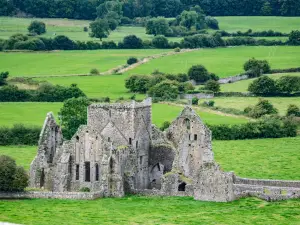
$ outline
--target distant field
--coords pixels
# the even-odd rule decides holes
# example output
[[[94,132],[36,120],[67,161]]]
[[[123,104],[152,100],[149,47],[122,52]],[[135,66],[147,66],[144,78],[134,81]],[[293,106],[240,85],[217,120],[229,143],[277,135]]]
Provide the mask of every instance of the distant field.
[[[243,72],[243,65],[249,58],[254,57],[258,59],[265,59],[269,61],[272,68],[280,68],[299,67],[300,47],[290,46],[274,46],[270,47],[262,46],[244,46],[242,47],[221,48],[211,49],[201,49],[197,51],[155,59],[132,70],[127,72],[127,74],[149,74],[155,70],[170,73],[186,73],[192,65],[201,64],[205,66],[209,71],[215,73],[221,77],[225,77],[235,75]]]
[[[23,123],[26,125],[36,125],[42,127],[45,118],[47,113],[52,111],[56,117],[63,104],[61,103],[45,103],[33,102],[23,103],[19,102],[17,103],[0,103],[0,126],[11,126],[18,123]],[[184,107],[166,105],[162,104],[153,104],[153,112],[152,110],[153,123],[160,127],[164,121],[173,121],[179,114]],[[237,118],[219,115],[212,113],[202,112],[198,112],[205,123],[212,124],[234,124],[247,122],[247,120],[243,118]]]
[[[252,178],[277,179],[300,180],[300,156],[299,152],[300,140],[300,136],[293,138],[265,139],[229,141],[213,141],[213,149],[215,153],[216,161],[220,163],[222,167],[225,171],[235,171],[238,176]]]
[[[246,30],[251,29],[254,31],[271,30],[284,32],[288,33],[293,30],[299,30],[300,18],[300,17],[284,17],[262,16],[239,16],[233,17],[235,16],[231,16],[229,17],[216,17],[216,18],[219,22],[219,26],[221,30],[225,30],[229,32],[242,31],[248,31]]]
[[[32,76],[55,75],[89,74],[90,70],[94,68],[98,69],[101,73],[121,65],[126,64],[128,58],[132,56],[140,58],[169,51],[171,50],[148,49],[146,50],[104,50],[82,51],[63,51],[41,52],[28,52],[0,53],[0,66],[1,70],[10,72],[10,76]]]
[[[253,82],[253,80],[258,79],[256,78],[252,78],[254,79],[243,80],[238,82],[225,84],[221,85],[221,91],[224,92],[247,92],[247,91],[249,84]],[[284,74],[284,73],[282,74],[274,74],[268,75],[269,77],[274,79],[278,79],[283,76],[300,76],[300,73],[288,73]]]
[[[248,106],[253,106],[258,103],[259,97],[222,97],[218,97],[213,99],[214,103],[215,101],[215,106],[218,106],[226,108],[232,108],[242,110]],[[300,97],[267,97],[262,99],[268,99],[274,106],[276,108],[279,110],[279,114],[284,115],[286,114],[286,111],[288,107],[288,105],[293,104],[299,105],[297,106],[300,107]]]

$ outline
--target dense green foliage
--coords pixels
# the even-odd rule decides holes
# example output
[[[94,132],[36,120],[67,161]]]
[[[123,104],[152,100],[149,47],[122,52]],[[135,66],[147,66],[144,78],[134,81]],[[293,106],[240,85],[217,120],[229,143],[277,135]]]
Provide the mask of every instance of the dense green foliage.
[[[252,58],[245,62],[244,66],[244,70],[248,73],[250,77],[257,77],[261,75],[262,74],[266,74],[270,72],[271,70],[271,68],[267,60],[258,60],[254,58]]]
[[[46,33],[46,26],[44,22],[40,21],[32,21],[28,28],[28,31],[33,34],[42,35],[40,34]]]
[[[43,83],[39,85],[38,90],[28,90],[20,89],[16,86],[10,85],[5,86],[0,89],[0,102],[30,102],[28,101],[37,102],[61,102],[65,100],[73,97],[77,98],[78,97],[85,96],[85,94],[78,88],[76,84],[71,84],[70,88],[58,85],[53,85],[49,83]]]
[[[8,78],[9,74],[9,72],[5,71],[7,72],[1,72],[0,75],[0,86],[6,85],[7,83],[6,79]]]
[[[254,107],[250,107],[250,106],[244,109],[244,112],[249,116],[253,118],[259,118],[265,115],[277,114],[278,112],[279,111],[275,108],[274,108],[273,104],[269,101],[265,99],[259,99],[259,101]]]
[[[151,87],[148,92],[149,96],[151,96],[154,100],[154,101],[173,100],[177,99],[178,97],[179,91],[178,82],[176,81],[165,80]]]
[[[251,83],[248,88],[248,91],[258,95],[266,96],[270,95],[274,95],[277,92],[276,83],[273,79],[267,76],[262,76],[258,78]]]
[[[220,92],[220,85],[217,81],[213,80],[210,80],[206,82],[205,85],[205,90],[209,90],[215,93]]]
[[[288,107],[286,116],[293,116],[291,115],[298,117],[300,117],[300,108],[296,105],[292,104],[291,103]]]
[[[87,98],[81,97],[79,98],[72,98],[65,101],[59,113],[59,118],[61,122],[62,129],[64,137],[68,139],[70,139],[75,133],[80,125],[82,125],[86,124],[87,120],[87,107],[90,103],[90,102]]]
[[[129,59],[128,57],[127,64],[130,65],[134,64],[138,62],[138,59],[135,57],[130,57]]]
[[[0,155],[0,191],[22,191],[27,187],[29,178],[26,172],[23,167],[17,167],[15,160],[5,155]]]
[[[90,36],[93,37],[98,38],[102,41],[103,38],[107,38],[109,34],[109,29],[110,29],[108,21],[105,19],[99,19],[95,21],[90,23],[90,29],[91,31]]]

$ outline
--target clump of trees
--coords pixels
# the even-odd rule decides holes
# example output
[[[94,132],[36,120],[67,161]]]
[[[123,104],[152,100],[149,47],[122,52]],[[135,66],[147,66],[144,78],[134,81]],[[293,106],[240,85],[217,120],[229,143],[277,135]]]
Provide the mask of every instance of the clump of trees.
[[[244,109],[244,112],[250,117],[255,118],[259,118],[265,115],[270,115],[279,113],[278,112],[278,111],[268,100],[264,99],[259,99],[259,102],[253,107],[250,106]]]
[[[277,81],[267,76],[261,76],[253,81],[248,87],[248,91],[254,94],[261,96],[267,96],[286,95],[299,92],[300,92],[300,77],[296,76],[284,76],[280,77]]]
[[[244,65],[244,69],[249,76],[250,77],[258,77],[263,74],[269,73],[271,70],[271,68],[267,60],[258,60],[254,58],[250,58]]]
[[[32,21],[29,26],[28,29],[28,30],[31,34],[35,34],[40,35],[44,33],[46,33],[46,27],[45,23],[41,21],[35,21],[37,20],[33,21]]]
[[[1,155],[0,158],[0,191],[4,191],[8,192],[15,191],[23,191],[28,185],[28,181],[29,179],[27,174],[23,167],[21,167],[17,166],[15,160],[10,157],[5,155]]]
[[[286,116],[293,116],[300,117],[300,108],[296,105],[292,104],[291,103],[288,107],[287,111]]]
[[[209,73],[207,69],[202,65],[195,65],[191,67],[188,72],[188,75],[191,80],[193,80],[198,83],[204,83],[209,80],[218,80],[219,78],[219,77],[212,73]]]

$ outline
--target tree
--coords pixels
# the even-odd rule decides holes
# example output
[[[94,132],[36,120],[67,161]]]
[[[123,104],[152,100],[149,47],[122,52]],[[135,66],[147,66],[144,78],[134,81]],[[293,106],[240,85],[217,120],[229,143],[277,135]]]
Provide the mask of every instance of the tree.
[[[267,76],[261,76],[253,81],[249,86],[248,89],[248,91],[257,95],[266,96],[272,95],[276,94],[277,90],[276,86],[276,82],[274,80]]]
[[[282,76],[284,77],[280,77],[276,82],[277,87],[280,92],[287,93],[297,92],[300,91],[300,77],[294,76]]]
[[[131,35],[124,37],[123,42],[123,47],[127,49],[138,49],[143,47],[143,45],[142,40],[134,35]]]
[[[28,31],[31,33],[35,33],[39,35],[45,33],[46,33],[46,26],[44,22],[38,21],[32,21],[28,28]]]
[[[169,26],[167,19],[166,19],[162,17],[157,17],[159,18],[149,19],[146,25],[146,33],[148,34],[152,34],[156,36],[157,35],[166,35],[170,29]]]
[[[92,37],[99,38],[101,42],[103,38],[107,38],[109,35],[109,24],[107,20],[105,19],[98,19],[93,22],[91,22],[89,26],[91,30],[90,37]]]
[[[140,76],[134,75],[125,80],[125,87],[131,91],[132,92],[146,93],[149,88],[151,80],[151,77],[147,76]]]
[[[87,98],[83,97],[78,97],[80,98],[75,98],[67,99],[64,103],[59,113],[59,118],[61,122],[62,130],[65,138],[70,139],[75,134],[78,129],[80,125],[83,125],[87,123],[87,107],[89,106],[90,102]]]
[[[289,35],[289,43],[292,45],[300,45],[300,31],[296,30],[294,31],[292,31]]]
[[[134,64],[138,62],[138,59],[135,57],[130,57],[129,59],[128,57],[127,64],[130,65]]]
[[[206,82],[205,86],[205,90],[209,90],[214,92],[215,93],[220,92],[220,85],[217,81],[213,80],[210,80]]]
[[[252,108],[253,107],[248,107],[244,110],[248,115],[249,116],[253,118],[259,118],[263,116],[264,115],[277,114],[278,112],[278,110],[267,100],[263,99],[259,99],[259,102]]]
[[[28,176],[25,170],[21,167],[17,167],[15,160],[8,156],[2,155],[0,157],[0,191],[23,191],[28,184]]]
[[[9,72],[7,71],[5,72],[1,72],[0,75],[0,86],[3,86],[7,84],[6,79],[8,78]]]
[[[96,10],[97,10],[97,14],[98,18],[106,18],[109,13],[113,12],[117,14],[119,18],[120,19],[123,14],[122,9],[122,2],[118,1],[105,1],[105,2],[99,5]]]
[[[210,79],[210,76],[206,68],[202,65],[196,65],[194,66],[193,66],[189,69],[188,74],[189,78],[199,83],[203,83]]]
[[[74,42],[71,40],[66,36],[62,35],[59,35],[54,38],[53,43],[54,49],[66,50],[70,50],[74,49]]]
[[[212,29],[218,30],[219,29],[219,25],[217,19],[214,18],[210,16],[206,16],[205,18],[205,22],[208,27]]]
[[[161,35],[157,36],[152,39],[152,43],[154,47],[164,49],[164,48],[168,48],[169,46],[168,39],[165,37]]]
[[[269,1],[266,1],[263,5],[261,9],[261,14],[264,16],[268,16],[272,15],[272,9],[271,5]]]
[[[252,72],[253,74],[253,76],[260,76],[261,74],[265,74],[270,72],[271,68],[268,62],[269,61],[263,60],[258,60],[254,58],[252,58],[245,62],[244,66],[244,70],[247,72]]]
[[[199,99],[197,97],[193,97],[192,100],[192,105],[198,105]]]
[[[299,107],[293,104],[290,104],[288,107],[286,116],[289,116],[293,115],[297,117],[300,117],[300,111]]]
[[[176,81],[164,80],[166,81],[163,81],[150,88],[148,92],[149,96],[153,97],[153,99],[158,101],[169,100],[173,100],[177,99],[179,93],[178,86],[178,82]]]

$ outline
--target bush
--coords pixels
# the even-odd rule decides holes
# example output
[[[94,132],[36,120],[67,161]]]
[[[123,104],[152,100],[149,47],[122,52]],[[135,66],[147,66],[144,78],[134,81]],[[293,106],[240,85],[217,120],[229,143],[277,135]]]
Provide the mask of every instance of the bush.
[[[88,32],[88,27],[85,26],[83,29],[84,32]]]
[[[90,70],[90,74],[95,75],[99,75],[100,73],[98,69],[94,68]]]
[[[258,72],[257,76],[260,76],[260,74],[265,74],[270,72],[271,70],[270,66],[268,62],[269,61],[263,60],[257,60],[254,58],[252,58],[245,62],[244,66],[244,70],[247,71],[253,71]]]
[[[150,88],[148,92],[149,96],[154,97],[152,98],[156,101],[173,100],[177,99],[179,93],[178,86],[178,82],[176,81],[172,81],[166,80],[164,81],[163,81]]]
[[[294,31],[293,31],[289,34],[289,38],[288,43],[292,45],[300,45],[300,31],[296,30]]]
[[[75,46],[74,47],[74,42],[67,37],[63,35],[59,35],[55,37],[53,41],[54,49],[63,50],[73,50]]]
[[[44,23],[40,21],[32,21],[28,28],[28,31],[31,33],[35,33],[39,35],[45,33],[46,33],[46,27],[45,23]]]
[[[171,123],[168,121],[164,121],[166,122],[163,122],[162,126],[160,128],[161,131],[163,131],[169,128],[169,127]]]
[[[180,52],[182,50],[178,47],[174,49],[174,52]]]
[[[152,44],[154,47],[164,49],[169,47],[168,40],[167,38],[161,35],[157,36],[152,39]]]
[[[143,47],[142,40],[136,36],[134,35],[131,35],[124,37],[122,45],[123,48],[128,49],[139,49]]]
[[[196,65],[194,66],[193,66],[189,69],[188,74],[189,78],[197,82],[198,83],[203,83],[209,80],[210,78],[210,76],[206,68],[202,65]]]
[[[219,29],[219,25],[217,20],[214,18],[210,16],[206,16],[205,19],[206,24],[209,28],[217,30]]]
[[[39,39],[32,39],[24,41],[20,41],[16,43],[15,42],[14,49],[26,50],[37,51],[41,51],[46,49],[46,47],[43,41]]]
[[[9,72],[7,71],[5,72],[1,72],[0,75],[0,86],[3,86],[7,84],[6,78],[7,79],[9,75]]]
[[[198,103],[199,99],[197,97],[193,97],[192,100],[192,105],[198,105]]]
[[[14,160],[8,156],[2,155],[0,157],[0,191],[23,191],[28,184],[28,176],[24,169],[16,166],[15,160]]]
[[[146,93],[149,88],[151,80],[151,77],[149,76],[141,76],[133,75],[125,80],[125,87],[131,91],[132,92]]]
[[[83,187],[78,191],[83,192],[90,192],[90,188],[86,187]]]
[[[296,92],[300,91],[300,77],[294,76],[282,76],[284,77],[280,77],[276,82],[276,85],[278,89],[278,92],[285,93],[289,93]]]
[[[272,114],[277,114],[278,112],[276,108],[267,100],[263,99],[259,99],[258,105],[257,103],[253,108],[249,107],[245,108],[244,112],[249,114],[247,115],[251,117],[254,118],[259,118],[263,116],[263,115]]]
[[[220,92],[220,85],[217,81],[213,80],[210,80],[206,82],[205,85],[205,90],[209,90],[214,92],[215,93]]]
[[[250,84],[248,88],[248,91],[257,95],[264,96],[266,96],[275,95],[277,92],[276,82],[274,80],[267,76],[263,76],[256,79],[251,83]]]
[[[290,104],[288,107],[286,115],[288,116],[292,116],[293,115],[297,117],[300,117],[300,111],[299,107],[293,104]]]
[[[127,60],[127,64],[130,65],[134,64],[138,62],[138,59],[135,57],[131,57]]]

